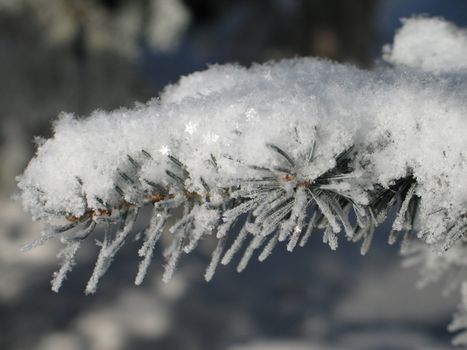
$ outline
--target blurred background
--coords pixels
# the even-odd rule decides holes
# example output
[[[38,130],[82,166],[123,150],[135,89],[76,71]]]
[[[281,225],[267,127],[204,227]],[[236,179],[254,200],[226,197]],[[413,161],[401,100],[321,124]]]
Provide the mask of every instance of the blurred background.
[[[400,23],[399,18],[417,14],[442,16],[461,26],[467,26],[467,2],[463,0],[71,0],[0,0],[0,349],[101,350],[140,349],[186,350],[313,349],[449,349],[451,336],[445,329],[456,307],[457,295],[443,297],[441,286],[437,285],[421,290],[416,289],[417,269],[401,269],[397,248],[386,245],[387,232],[380,232],[367,256],[361,258],[358,246],[342,242],[337,252],[332,252],[317,236],[305,247],[290,254],[279,248],[266,263],[252,262],[244,273],[236,274],[234,265],[220,268],[211,283],[204,282],[203,271],[208,261],[207,250],[200,249],[194,256],[184,256],[173,280],[166,285],[161,282],[161,256],[157,255],[148,277],[140,288],[133,285],[137,264],[137,244],[130,243],[122,250],[94,296],[84,296],[83,289],[95,263],[96,249],[90,240],[78,257],[78,263],[58,295],[50,290],[49,278],[57,266],[57,246],[52,243],[25,254],[19,252],[19,246],[38,235],[40,229],[11,197],[15,192],[15,176],[21,173],[34,152],[34,138],[52,136],[51,123],[62,110],[83,116],[98,108],[108,110],[145,101],[156,96],[166,84],[175,83],[180,77],[215,63],[238,62],[242,64],[299,56],[318,56],[371,68],[380,56],[382,45],[390,42]]]

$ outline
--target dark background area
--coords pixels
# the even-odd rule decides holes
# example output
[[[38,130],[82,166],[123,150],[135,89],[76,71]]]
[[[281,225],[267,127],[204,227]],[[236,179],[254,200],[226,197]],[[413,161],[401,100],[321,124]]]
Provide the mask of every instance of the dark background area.
[[[51,123],[62,110],[85,116],[97,108],[109,110],[146,101],[155,96],[169,83],[176,83],[179,77],[216,63],[237,62],[243,65],[299,56],[317,56],[354,64],[369,70],[379,59],[382,45],[390,43],[400,23],[399,18],[419,14],[441,16],[461,26],[467,26],[467,2],[460,0],[82,0],[0,0],[0,349],[168,349],[242,349],[449,349],[451,336],[445,329],[456,306],[457,295],[443,299],[440,286],[416,290],[417,269],[401,269],[397,248],[386,244],[388,227],[382,226],[368,255],[361,257],[357,246],[342,241],[337,252],[332,252],[316,235],[307,246],[291,254],[280,248],[264,263],[252,262],[243,274],[236,274],[234,265],[220,268],[212,282],[204,282],[203,271],[208,261],[209,241],[193,256],[184,256],[173,280],[168,285],[161,282],[161,256],[157,254],[145,284],[139,287],[133,285],[137,264],[137,244],[128,244],[119,254],[110,271],[103,279],[95,296],[85,296],[83,290],[94,264],[96,248],[90,239],[78,258],[79,262],[58,295],[50,291],[50,277],[57,264],[57,246],[52,243],[26,254],[19,252],[19,246],[38,235],[40,229],[11,197],[15,191],[15,176],[21,173],[34,151],[34,136],[52,136]]]

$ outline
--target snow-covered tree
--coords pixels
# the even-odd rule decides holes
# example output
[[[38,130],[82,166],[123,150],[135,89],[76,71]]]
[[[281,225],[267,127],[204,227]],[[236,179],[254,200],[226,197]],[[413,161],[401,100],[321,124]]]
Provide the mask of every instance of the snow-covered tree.
[[[22,203],[35,219],[45,221],[47,225],[37,240],[25,246],[26,250],[58,237],[65,245],[60,254],[64,261],[52,280],[52,289],[57,291],[73,265],[82,240],[95,235],[96,227],[102,226],[105,232],[98,242],[100,249],[95,268],[86,288],[86,293],[94,293],[100,278],[105,274],[116,254],[134,232],[133,227],[142,209],[151,208],[152,216],[143,234],[143,243],[138,253],[141,259],[135,282],[140,285],[149,267],[155,247],[163,234],[172,242],[163,250],[166,258],[164,280],[170,279],[182,254],[192,252],[201,240],[210,239],[217,241],[205,277],[210,281],[219,263],[227,264],[241,251],[237,270],[242,271],[257,251],[259,260],[264,261],[278,244],[284,243],[289,252],[306,244],[310,235],[319,232],[332,250],[337,248],[339,238],[361,242],[362,255],[368,251],[376,229],[394,208],[397,213],[388,236],[391,244],[400,239],[402,251],[410,255],[409,261],[422,262],[427,281],[447,274],[456,283],[466,281],[464,256],[467,227],[467,101],[467,33],[440,19],[414,18],[405,21],[393,44],[384,49],[385,64],[368,71],[345,65],[309,58],[279,61],[245,68],[236,65],[214,66],[205,71],[182,78],[178,84],[167,87],[160,97],[143,105],[111,112],[97,111],[86,119],[63,113],[56,122],[52,139],[39,141],[37,153],[18,182]],[[462,329],[467,325],[466,316],[461,311],[451,328]],[[458,344],[467,343],[464,335],[457,337]]]

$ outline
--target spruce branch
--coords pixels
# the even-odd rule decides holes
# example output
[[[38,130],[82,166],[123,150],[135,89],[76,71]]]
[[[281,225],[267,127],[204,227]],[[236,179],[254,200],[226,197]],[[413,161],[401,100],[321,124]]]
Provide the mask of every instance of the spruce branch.
[[[318,141],[313,140],[310,153],[295,158],[279,146],[272,144],[265,145],[277,160],[279,167],[238,165],[254,170],[254,174],[235,186],[222,186],[210,184],[200,177],[201,188],[197,191],[189,190],[186,185],[191,176],[185,165],[173,155],[167,156],[171,169],[165,171],[165,177],[157,183],[139,176],[145,162],[154,159],[147,151],[141,149],[141,154],[126,156],[126,167],[116,169],[117,184],[115,189],[121,199],[112,207],[101,199],[96,199],[103,207],[96,209],[86,208],[81,217],[65,216],[69,223],[45,232],[40,238],[24,247],[28,249],[41,245],[47,240],[68,233],[62,253],[64,263],[54,279],[53,289],[57,291],[73,265],[80,241],[90,236],[101,222],[107,227],[95,268],[86,288],[86,293],[95,293],[98,282],[110,266],[111,262],[130,234],[138,213],[143,207],[152,206],[152,217],[144,232],[144,242],[138,253],[142,259],[134,282],[138,285],[142,283],[149,267],[157,243],[164,232],[171,237],[172,243],[164,253],[167,260],[163,280],[168,281],[175,270],[182,253],[191,253],[201,240],[210,235],[218,240],[205,276],[207,280],[211,280],[219,263],[228,264],[236,253],[245,248],[238,265],[238,271],[245,269],[257,249],[262,248],[258,259],[263,262],[272,252],[278,243],[285,242],[287,251],[293,251],[297,245],[303,247],[314,230],[323,231],[323,241],[333,249],[337,247],[339,234],[343,231],[346,239],[354,241],[362,240],[362,255],[367,252],[376,229],[399,199],[399,210],[393,226],[393,232],[410,231],[416,215],[415,179],[410,175],[397,181],[389,189],[378,186],[372,190],[364,190],[355,180],[353,164],[356,154],[354,147],[350,147],[335,156],[334,166],[312,180],[301,173],[304,161],[313,166],[313,151]],[[167,218],[176,216],[181,209],[184,214],[174,223],[170,223]],[[214,192],[218,198],[215,202],[210,200]],[[395,234],[391,232],[390,241],[394,242]],[[212,163],[216,164],[215,157],[211,156]],[[230,236],[239,231],[236,238]],[[410,240],[411,236],[407,235],[404,240]]]
[[[465,32],[439,19],[416,18],[405,21],[392,46],[386,49],[384,59],[394,65],[368,71],[316,59],[287,60],[244,68],[232,65],[211,67],[206,71],[183,78],[180,83],[167,88],[159,98],[133,109],[110,112],[96,111],[89,118],[79,119],[64,113],[54,125],[54,137],[39,144],[36,154],[18,181],[22,203],[35,219],[45,221],[45,227],[38,239],[24,246],[23,250],[34,248],[57,238],[65,245],[60,255],[62,262],[52,282],[52,289],[57,291],[75,263],[77,252],[85,239],[95,238],[100,248],[95,268],[85,291],[92,294],[120,250],[134,233],[134,226],[142,209],[153,211],[144,231],[135,283],[142,284],[163,235],[169,244],[161,248],[165,261],[164,282],[171,278],[180,260],[206,239],[216,241],[204,278],[211,280],[219,266],[237,260],[237,271],[243,271],[254,257],[263,262],[282,244],[289,252],[306,245],[312,234],[320,234],[323,241],[335,250],[342,239],[361,243],[360,253],[367,254],[378,227],[395,213],[388,239],[389,244],[400,242],[401,250],[413,262],[423,262],[428,281],[447,275],[457,286],[467,281],[465,254],[467,238],[467,145],[465,120],[467,81],[465,53],[467,45]],[[463,307],[452,329],[467,328],[467,299],[464,295]],[[420,50],[418,34],[433,33],[422,37],[429,55]],[[446,38],[445,44],[430,42],[431,38]]]

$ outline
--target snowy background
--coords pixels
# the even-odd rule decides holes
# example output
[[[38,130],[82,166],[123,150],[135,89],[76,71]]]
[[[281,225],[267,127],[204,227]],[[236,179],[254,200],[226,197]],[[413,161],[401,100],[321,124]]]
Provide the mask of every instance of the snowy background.
[[[361,258],[358,245],[344,244],[334,253],[316,237],[309,245],[291,254],[278,249],[266,263],[253,263],[240,275],[231,267],[221,267],[211,283],[205,283],[202,272],[209,259],[202,249],[192,256],[186,256],[173,280],[167,284],[161,282],[162,269],[155,263],[142,287],[135,287],[132,283],[137,264],[136,245],[128,244],[119,255],[94,296],[84,296],[83,288],[93,267],[96,247],[89,243],[79,256],[79,263],[58,295],[50,291],[49,276],[57,268],[56,247],[50,244],[25,254],[19,252],[19,246],[36,236],[40,230],[10,197],[15,191],[15,175],[21,173],[34,151],[33,137],[51,135],[50,123],[62,110],[84,115],[97,108],[112,109],[156,96],[165,85],[192,71],[203,69],[209,64],[235,61],[244,64],[294,56],[320,56],[368,67],[380,56],[382,45],[391,41],[401,17],[422,13],[441,16],[461,26],[467,26],[467,4],[460,0],[312,1],[144,0],[132,1],[0,0],[0,228],[0,349],[280,349],[449,349],[451,336],[445,329],[459,300],[457,295],[442,297],[442,287],[435,285],[419,291],[416,287],[417,269],[401,269],[397,248],[386,245],[386,234],[378,236],[367,256]]]

